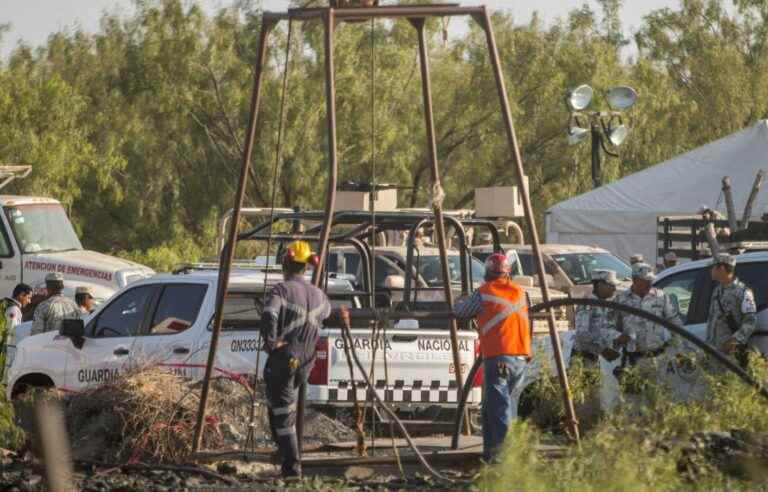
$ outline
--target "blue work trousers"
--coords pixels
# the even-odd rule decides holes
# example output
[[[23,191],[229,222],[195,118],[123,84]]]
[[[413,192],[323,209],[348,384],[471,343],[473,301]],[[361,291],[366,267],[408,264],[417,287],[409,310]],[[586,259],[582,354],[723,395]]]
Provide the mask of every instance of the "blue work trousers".
[[[517,409],[528,367],[528,362],[524,357],[516,356],[500,355],[483,360],[484,377],[483,381],[484,391],[482,408],[484,457],[487,462],[491,462],[498,454],[505,438],[511,421],[517,418]]]
[[[264,373],[269,422],[273,438],[278,447],[278,452],[281,462],[281,472],[284,477],[301,477],[301,471],[300,452],[296,434],[297,403],[299,390],[302,384],[306,382],[308,374],[314,361],[304,367],[292,367],[291,360],[294,356],[290,352],[286,346],[271,352],[267,360]]]

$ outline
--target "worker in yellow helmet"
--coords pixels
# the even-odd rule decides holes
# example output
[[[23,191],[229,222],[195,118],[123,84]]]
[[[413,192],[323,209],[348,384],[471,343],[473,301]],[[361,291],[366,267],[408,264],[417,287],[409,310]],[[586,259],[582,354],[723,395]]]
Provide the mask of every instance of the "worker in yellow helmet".
[[[297,389],[306,381],[314,363],[318,331],[325,319],[330,315],[331,306],[325,293],[307,281],[305,274],[309,263],[317,265],[317,257],[311,250],[309,244],[303,241],[293,241],[285,250],[282,260],[284,282],[274,286],[266,297],[260,327],[265,352],[269,353],[264,372],[268,413],[273,438],[277,445],[282,465],[282,475],[286,478],[301,477],[301,469],[297,439],[295,430],[296,416]]]

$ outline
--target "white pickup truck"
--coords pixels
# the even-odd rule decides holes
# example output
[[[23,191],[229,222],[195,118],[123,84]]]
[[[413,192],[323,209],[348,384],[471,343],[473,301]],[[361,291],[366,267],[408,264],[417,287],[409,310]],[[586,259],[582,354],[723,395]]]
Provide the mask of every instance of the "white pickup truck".
[[[19,343],[15,359],[8,373],[8,392],[11,397],[35,386],[53,387],[65,391],[78,391],[113,380],[132,368],[149,365],[159,365],[191,378],[202,378],[210,341],[210,331],[215,302],[217,271],[193,271],[183,274],[162,274],[138,281],[124,288],[85,319],[82,345],[78,348],[73,338],[51,332],[29,337]],[[369,366],[376,350],[374,377],[378,394],[402,412],[413,412],[430,407],[447,408],[456,407],[457,398],[449,332],[444,329],[399,329],[396,325],[372,340],[370,328],[352,328],[353,343],[364,366]],[[265,272],[239,269],[233,272],[225,305],[223,330],[215,364],[216,374],[225,376],[252,375],[257,368],[261,373],[267,354],[260,352],[258,327]],[[343,407],[351,405],[354,397],[350,383],[349,371],[340,330],[327,328],[321,331],[315,366],[309,378],[308,401],[315,406]],[[333,305],[345,304],[359,307],[352,285],[346,280],[329,278],[328,291]],[[473,364],[477,350],[475,331],[462,331],[459,335],[461,360],[465,375]],[[481,399],[479,378],[469,398],[470,408],[476,409]],[[266,275],[268,286],[280,280],[279,273],[272,272]],[[386,348],[389,380],[385,381],[383,352]],[[366,391],[359,385],[356,395],[364,402]],[[358,373],[354,379],[363,381]]]
[[[48,273],[57,272],[65,276],[65,295],[74,296],[74,289],[79,286],[90,286],[97,303],[111,296],[114,292],[132,282],[154,274],[152,270],[140,264],[92,251],[84,250],[61,203],[51,198],[27,196],[0,195],[0,293],[0,297],[10,295],[15,285],[21,282],[31,285],[37,294],[45,294],[44,278]],[[16,179],[26,177],[31,171],[31,166],[0,166],[0,189]]]

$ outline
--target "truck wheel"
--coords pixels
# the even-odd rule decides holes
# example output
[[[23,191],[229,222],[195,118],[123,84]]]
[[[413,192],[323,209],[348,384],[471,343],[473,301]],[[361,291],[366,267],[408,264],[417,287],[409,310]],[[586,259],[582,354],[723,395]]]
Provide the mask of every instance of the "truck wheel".
[[[44,389],[49,388],[54,388],[55,386],[52,380],[47,376],[43,374],[31,374],[21,377],[15,384],[12,393],[12,399],[16,399],[25,393],[36,388]]]

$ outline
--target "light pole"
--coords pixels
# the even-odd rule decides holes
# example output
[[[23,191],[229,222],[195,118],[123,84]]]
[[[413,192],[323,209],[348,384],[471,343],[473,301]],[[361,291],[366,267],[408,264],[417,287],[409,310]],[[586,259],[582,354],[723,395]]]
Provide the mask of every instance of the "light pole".
[[[629,86],[617,86],[610,89],[604,94],[611,111],[585,111],[589,106],[593,98],[594,90],[588,85],[582,85],[566,91],[565,100],[570,113],[568,128],[568,141],[572,146],[585,140],[588,135],[591,139],[591,172],[594,189],[602,186],[600,149],[610,156],[618,157],[618,154],[611,152],[606,144],[607,141],[613,148],[621,145],[629,133],[629,127],[623,123],[622,112],[633,106],[637,99],[637,92]]]

